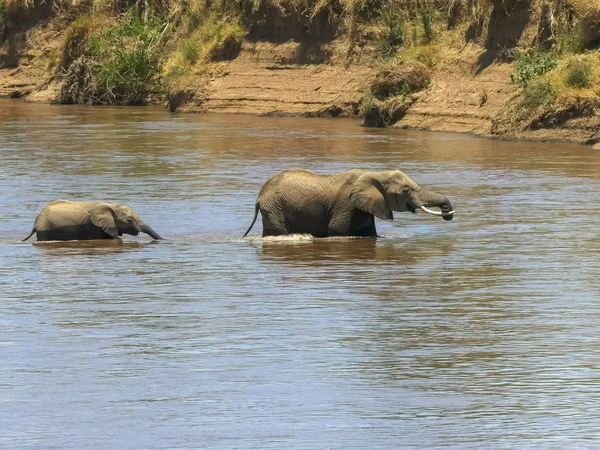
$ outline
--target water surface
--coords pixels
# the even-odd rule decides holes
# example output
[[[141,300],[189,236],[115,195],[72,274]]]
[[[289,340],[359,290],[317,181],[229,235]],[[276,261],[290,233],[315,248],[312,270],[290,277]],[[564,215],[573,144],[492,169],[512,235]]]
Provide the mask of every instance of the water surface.
[[[0,114],[0,448],[159,448],[314,449],[387,448],[597,448],[600,431],[600,277],[600,180],[600,153],[583,146],[492,141],[462,135],[362,128],[353,120],[262,118],[232,115],[176,115],[159,109],[47,106],[2,100]],[[252,219],[254,200],[265,179],[291,166],[332,174],[354,168],[385,170],[400,168],[416,181],[448,196],[457,212],[451,223],[425,214],[396,213],[395,222],[376,222],[383,239],[260,239],[260,220],[249,239],[240,239]],[[145,235],[116,241],[22,244],[42,206],[57,198],[116,201],[131,205],[167,241],[153,242]]]

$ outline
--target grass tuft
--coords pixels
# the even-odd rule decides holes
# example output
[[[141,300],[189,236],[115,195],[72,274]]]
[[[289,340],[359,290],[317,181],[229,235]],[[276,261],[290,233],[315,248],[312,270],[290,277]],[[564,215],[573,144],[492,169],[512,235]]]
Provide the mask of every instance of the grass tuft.
[[[103,14],[89,14],[76,19],[66,30],[58,50],[58,69],[62,71],[67,70],[74,60],[89,52],[89,39],[93,36],[101,33],[102,31],[110,26],[115,26],[115,19]]]
[[[193,89],[200,79],[212,75],[217,76],[224,69],[212,63],[234,59],[240,51],[245,31],[238,19],[228,14],[222,15],[214,10],[188,35],[181,38],[177,50],[169,59],[165,65],[163,79],[166,90],[170,91],[186,89]]]
[[[540,80],[538,79],[528,84],[523,90],[522,104],[524,108],[531,110],[550,105],[556,100],[556,93],[552,84],[547,80]]]
[[[576,59],[567,65],[566,71],[565,84],[569,87],[583,89],[589,88],[591,85],[594,69],[591,60],[587,59]]]

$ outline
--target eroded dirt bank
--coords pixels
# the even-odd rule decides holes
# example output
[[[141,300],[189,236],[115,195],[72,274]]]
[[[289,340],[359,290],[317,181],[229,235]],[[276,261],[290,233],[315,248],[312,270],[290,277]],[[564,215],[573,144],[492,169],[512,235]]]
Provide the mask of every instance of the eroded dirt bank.
[[[176,108],[181,111],[243,113],[265,115],[295,115],[332,117],[341,116],[356,116],[358,112],[358,105],[373,76],[374,69],[367,64],[354,64],[346,66],[331,60],[329,47],[334,48],[335,43],[328,46],[319,46],[293,42],[278,44],[266,42],[246,42],[242,51],[234,60],[227,62],[223,75],[211,80],[206,87],[205,96],[198,102],[190,101]],[[308,63],[307,59],[318,60]]]
[[[544,9],[548,2],[506,0],[454,1],[464,9],[453,12],[431,0],[414,3],[437,13],[429,27],[422,12],[413,17],[399,8],[397,23],[386,17],[381,6],[366,19],[363,9],[354,19],[358,25],[349,25],[349,13],[334,1],[330,10],[315,10],[312,14],[281,12],[265,1],[253,15],[263,15],[239,32],[235,30],[207,50],[202,45],[214,37],[202,31],[203,24],[184,32],[157,25],[162,41],[151,44],[162,52],[155,58],[161,66],[135,102],[160,103],[174,111],[241,113],[265,115],[348,116],[365,118],[365,124],[470,133],[504,138],[569,141],[591,145],[600,142],[600,86],[594,85],[600,78],[600,70],[591,63],[588,85],[556,92],[557,79],[578,61],[577,56],[558,55],[550,66],[540,69],[535,61],[526,81],[520,83],[519,56],[536,53],[544,45],[549,49],[558,46],[558,13],[566,13],[557,6],[550,11]],[[0,70],[0,97],[21,97],[30,102],[100,103],[108,98],[93,79],[94,62],[87,42],[121,21],[121,13],[95,20],[85,2],[66,10],[35,1],[31,9],[6,15],[1,27]],[[597,44],[592,40],[585,51],[585,63],[597,61]],[[131,102],[131,96],[114,96],[115,104]],[[533,91],[534,102],[526,96],[532,86],[542,92]],[[548,17],[554,21],[544,30]]]

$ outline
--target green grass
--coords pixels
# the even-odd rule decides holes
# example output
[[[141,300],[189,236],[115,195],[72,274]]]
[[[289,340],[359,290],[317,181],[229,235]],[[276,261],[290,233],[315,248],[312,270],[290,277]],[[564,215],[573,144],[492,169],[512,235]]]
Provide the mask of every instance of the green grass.
[[[107,29],[100,34],[92,37],[88,40],[89,58],[95,62],[93,74],[96,84],[102,90],[105,103],[134,104],[141,102],[149,92],[156,90],[158,86],[158,76],[161,70],[161,63],[157,49],[162,37],[160,26],[159,22],[153,18],[145,22],[140,19],[137,11],[131,10],[121,19],[120,23]]]
[[[181,43],[180,47],[180,51],[183,61],[188,64],[192,65],[196,63],[200,57],[200,44],[197,40],[191,39],[186,39]]]
[[[511,82],[521,87],[525,87],[534,79],[552,70],[557,67],[558,61],[552,54],[543,52],[531,51],[522,54],[518,57],[515,63],[515,71],[511,75]]]

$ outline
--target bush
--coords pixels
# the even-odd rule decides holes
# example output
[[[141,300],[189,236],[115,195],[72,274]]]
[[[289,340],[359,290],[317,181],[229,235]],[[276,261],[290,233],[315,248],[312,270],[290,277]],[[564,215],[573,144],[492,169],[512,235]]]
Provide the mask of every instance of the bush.
[[[567,66],[565,81],[566,86],[576,88],[584,89],[590,87],[592,83],[593,71],[593,67],[590,61],[578,59],[574,61]]]
[[[581,27],[576,24],[570,23],[560,23],[554,35],[553,46],[553,51],[560,55],[575,53],[579,53],[583,51],[585,47],[585,42]]]
[[[359,113],[363,120],[363,125],[370,127],[388,127],[399,121],[406,113],[412,102],[412,100],[400,97],[392,97],[382,101],[377,99],[368,91],[363,97],[359,106]]]
[[[423,8],[420,12],[421,17],[421,21],[423,25],[424,35],[424,43],[431,43],[434,39],[433,23],[434,21],[434,13],[431,9]]]
[[[554,69],[558,65],[558,61],[551,55],[547,53],[533,52],[529,52],[520,56],[515,63],[515,72],[511,73],[511,82],[521,87],[526,87],[530,81]]]
[[[404,41],[405,22],[404,18],[396,8],[381,8],[380,14],[384,25],[384,33],[378,42],[378,51],[382,56],[393,55],[398,47],[402,45]]]
[[[206,18],[192,34],[181,42],[179,49],[182,60],[186,63],[192,65],[200,61],[204,62],[231,59],[235,57],[241,48],[242,40],[245,33],[238,20],[227,16],[221,17],[215,13],[211,13]]]
[[[72,25],[63,44],[61,55],[61,64],[64,80],[60,101],[64,103],[120,104],[141,104],[150,93],[158,90],[158,76],[161,70],[161,65],[157,47],[161,41],[162,34],[157,20],[151,17],[146,21],[141,21],[137,10],[133,9],[122,16],[119,23],[109,27],[103,26],[101,32],[93,28],[93,18],[83,18]]]
[[[528,109],[533,109],[548,105],[554,102],[556,98],[556,93],[554,88],[550,82],[545,80],[538,80],[528,84],[523,91],[523,106]]]
[[[67,70],[74,61],[83,55],[89,53],[89,40],[92,36],[100,33],[111,25],[114,25],[114,19],[102,14],[97,14],[93,15],[84,15],[73,22],[65,31],[64,36],[58,49],[57,62],[58,69],[63,71]]]
[[[221,76],[226,67],[222,64],[209,64],[214,62],[234,59],[240,52],[245,31],[240,22],[240,18],[229,11],[220,8],[218,4],[213,4],[212,9],[206,10],[204,15],[199,14],[195,20],[195,28],[187,30],[180,39],[177,49],[165,64],[162,81],[164,89],[170,93],[182,91],[194,91],[194,96],[197,101],[205,95],[204,85],[208,79]]]
[[[580,27],[581,29],[585,47],[590,48],[597,46],[600,42],[600,3],[596,1],[584,0],[571,0],[580,19]]]
[[[0,46],[4,45],[6,27],[7,25],[5,15],[6,17],[6,7],[4,1],[5,0],[0,0]]]
[[[403,51],[401,55],[405,60],[410,61],[416,61],[421,63],[425,66],[429,68],[433,68],[438,64],[440,51],[439,47],[435,44],[429,44],[425,45],[418,45],[410,47]]]
[[[141,102],[148,93],[157,87],[157,76],[160,72],[161,68],[156,48],[161,40],[161,34],[158,22],[152,18],[147,22],[140,20],[136,11],[132,10],[125,15],[120,24],[110,28],[98,36],[89,39],[90,57],[99,63],[94,73],[98,85],[105,90],[105,103],[120,103],[133,104]]]
[[[185,62],[191,65],[195,64],[198,60],[200,56],[200,51],[199,44],[196,40],[188,39],[182,42],[180,47],[180,51],[184,62]]]
[[[418,62],[408,62],[410,63],[395,65],[390,65],[379,72],[376,76],[370,87],[370,93],[376,98],[380,100],[395,96],[406,96],[419,91],[427,87],[430,82],[430,74],[426,67]]]

